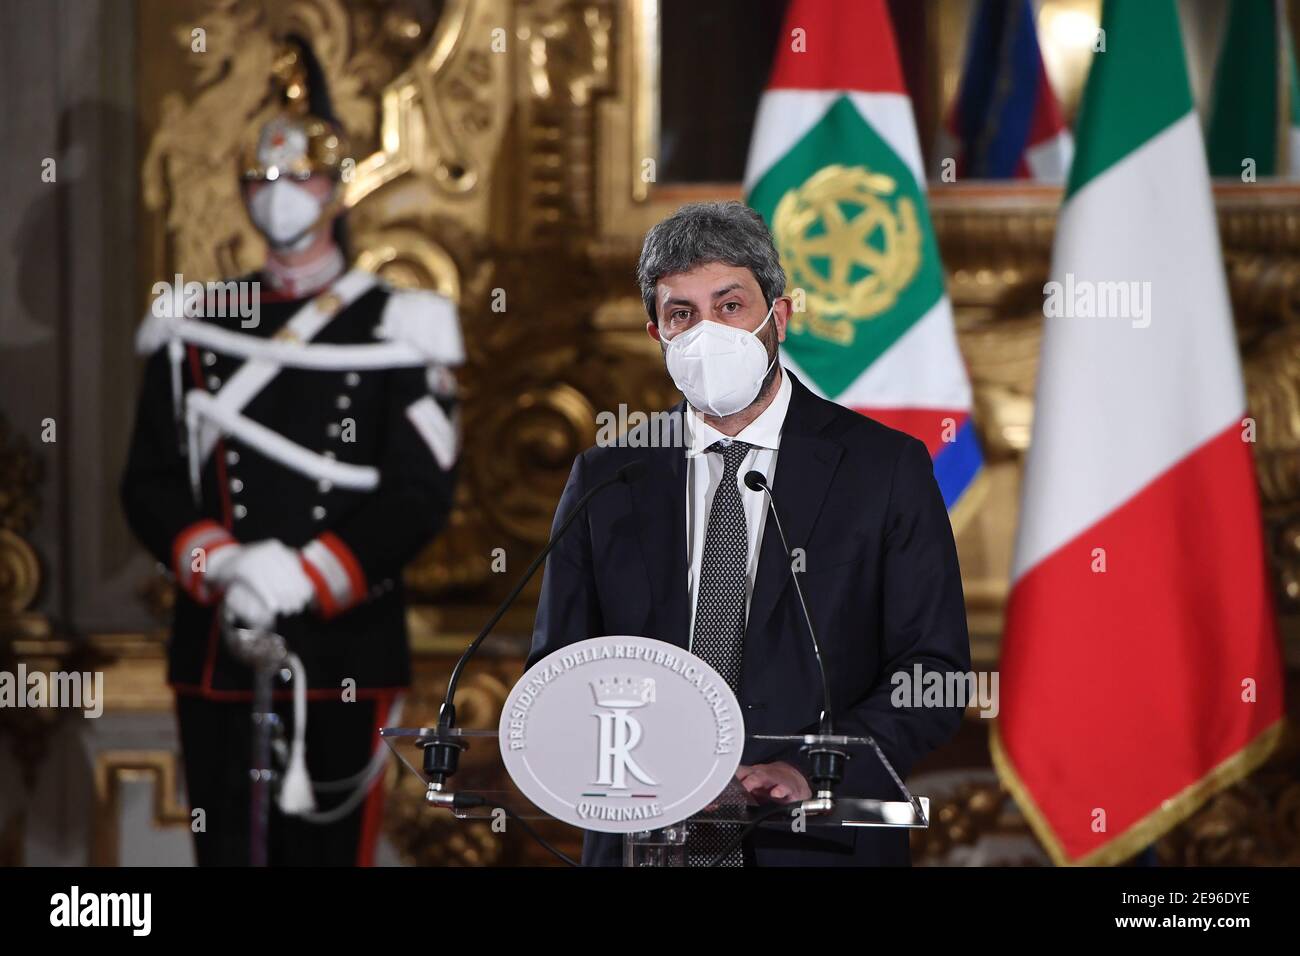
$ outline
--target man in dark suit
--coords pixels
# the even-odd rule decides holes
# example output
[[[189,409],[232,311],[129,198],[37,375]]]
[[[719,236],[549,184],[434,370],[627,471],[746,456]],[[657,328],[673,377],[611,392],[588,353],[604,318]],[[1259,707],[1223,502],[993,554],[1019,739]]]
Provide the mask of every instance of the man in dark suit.
[[[646,462],[645,474],[629,485],[615,485],[593,498],[583,519],[558,544],[547,562],[529,664],[572,642],[604,634],[644,635],[687,648],[713,665],[737,692],[748,735],[815,732],[823,698],[820,676],[775,523],[768,519],[765,496],[743,485],[748,470],[762,471],[773,490],[825,660],[838,734],[872,734],[900,775],[955,733],[964,710],[957,700],[930,707],[896,706],[894,676],[969,671],[969,647],[958,563],[949,519],[922,442],[816,396],[776,360],[791,309],[778,256],[762,218],[738,202],[688,204],[647,234],[638,269],[651,337],[662,345],[670,375],[688,399],[676,408],[685,426],[677,447],[592,447],[577,457],[557,511],[557,524],[585,492],[634,459]],[[802,833],[761,828],[724,862],[730,865],[908,865],[907,829],[832,829],[810,826]],[[757,802],[793,802],[810,796],[806,762],[796,747],[748,744],[736,777]],[[898,788],[870,751],[855,749],[848,763],[840,794],[901,800]],[[586,864],[618,864],[621,844],[619,836],[587,833],[583,857]],[[692,836],[686,852],[692,866],[713,855],[706,836]]]

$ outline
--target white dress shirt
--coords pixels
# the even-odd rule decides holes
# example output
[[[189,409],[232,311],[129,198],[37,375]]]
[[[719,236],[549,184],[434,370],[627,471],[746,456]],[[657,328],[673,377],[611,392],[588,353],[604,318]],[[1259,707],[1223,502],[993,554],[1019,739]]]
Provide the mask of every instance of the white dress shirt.
[[[767,510],[767,495],[744,486],[744,476],[750,469],[762,472],[771,487],[775,487],[776,462],[782,429],[789,405],[792,389],[788,375],[782,370],[777,393],[768,407],[733,439],[710,426],[688,405],[686,417],[687,460],[686,477],[686,527],[688,582],[690,601],[690,648],[693,644],[694,624],[699,582],[710,508],[723,474],[723,459],[720,454],[708,452],[708,447],[718,441],[743,441],[752,445],[738,469],[736,478],[743,505],[747,530],[748,550],[746,599],[746,621],[752,596]]]

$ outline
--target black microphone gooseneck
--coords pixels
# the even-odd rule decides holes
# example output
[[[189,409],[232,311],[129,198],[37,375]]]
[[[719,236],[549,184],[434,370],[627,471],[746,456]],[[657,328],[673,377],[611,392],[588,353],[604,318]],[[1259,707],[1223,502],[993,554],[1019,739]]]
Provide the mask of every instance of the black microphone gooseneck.
[[[819,735],[828,737],[834,733],[833,707],[827,674],[820,646],[799,580],[793,566],[793,555],[783,530],[773,494],[765,476],[757,470],[751,470],[744,476],[744,483],[751,490],[766,494],[770,513],[774,519],[808,631],[822,683],[823,705],[819,722]],[[845,751],[827,745],[816,745],[809,750],[813,788],[815,792],[828,794],[843,779]]]
[[[623,466],[613,476],[600,482],[584,493],[553,533],[543,549],[535,557],[516,584],[463,653],[452,671],[443,703],[440,708],[437,732],[424,750],[424,768],[433,790],[441,790],[447,779],[457,771],[462,742],[447,733],[456,725],[454,698],[459,680],[468,662],[514,602],[549,554],[593,497],[612,485],[633,483],[644,474],[647,465],[638,459]]]

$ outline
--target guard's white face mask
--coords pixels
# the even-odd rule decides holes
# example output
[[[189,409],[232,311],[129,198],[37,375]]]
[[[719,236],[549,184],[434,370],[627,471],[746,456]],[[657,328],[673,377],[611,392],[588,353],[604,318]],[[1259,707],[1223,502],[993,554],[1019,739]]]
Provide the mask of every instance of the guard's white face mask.
[[[758,334],[772,317],[775,300],[761,324],[753,332],[707,319],[665,342],[667,371],[692,407],[698,411],[717,417],[725,417],[747,408],[758,395],[763,382],[777,359],[769,361],[767,350]]]
[[[297,251],[309,245],[312,239],[311,233],[321,217],[326,201],[318,198],[296,182],[281,177],[258,191],[249,202],[250,219],[273,248]]]

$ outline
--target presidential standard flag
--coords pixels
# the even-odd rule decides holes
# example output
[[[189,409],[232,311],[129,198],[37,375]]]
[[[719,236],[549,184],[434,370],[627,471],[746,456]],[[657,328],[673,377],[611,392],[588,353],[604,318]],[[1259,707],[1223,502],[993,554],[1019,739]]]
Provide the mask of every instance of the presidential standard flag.
[[[1056,863],[1112,864],[1133,855],[1194,811],[1209,796],[1264,761],[1282,731],[1283,689],[1242,379],[1202,137],[1193,105],[1173,0],[1106,0],[1103,11],[1105,50],[1094,55],[1076,130],[1077,150],[1060,212],[1049,283],[1035,409],[1001,660],[1001,709],[993,738],[994,765]]]
[[[1280,0],[1233,0],[1229,8],[1217,63],[1207,133],[1207,147],[1210,169],[1213,176],[1254,179],[1264,177],[1300,178],[1300,99],[1293,45],[1285,9]]]
[[[1062,184],[1068,171],[1074,145],[1047,75],[1038,40],[1032,0],[980,0],[970,20],[966,57],[959,88],[947,120],[936,158],[940,175],[944,161],[952,160],[956,179],[1027,179]]]
[[[763,216],[773,234],[796,302],[782,359],[815,392],[919,438],[930,450],[938,483],[950,511],[969,508],[982,461],[970,415],[971,390],[958,348],[941,263],[927,207],[919,143],[884,0],[794,0],[788,9],[769,84],[760,103],[745,178],[746,202]]]

